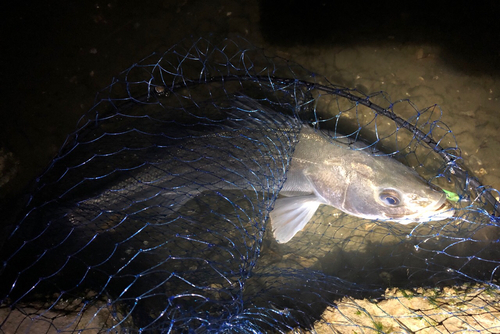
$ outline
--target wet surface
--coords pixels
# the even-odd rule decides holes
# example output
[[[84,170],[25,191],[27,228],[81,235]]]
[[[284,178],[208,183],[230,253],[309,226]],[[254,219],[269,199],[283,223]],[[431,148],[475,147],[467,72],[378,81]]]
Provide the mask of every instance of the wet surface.
[[[53,158],[81,115],[93,105],[96,93],[108,85],[114,76],[154,51],[165,50],[183,37],[213,34],[215,40],[238,34],[282,57],[289,58],[326,77],[333,83],[358,89],[367,93],[385,90],[393,100],[410,98],[419,110],[437,103],[441,108],[435,108],[432,117],[443,121],[453,132],[468,166],[483,183],[500,189],[500,173],[498,166],[500,151],[500,106],[499,57],[498,24],[493,14],[498,8],[495,2],[475,6],[473,11],[463,8],[459,17],[449,14],[450,8],[433,8],[432,12],[409,5],[398,8],[364,6],[344,8],[312,2],[295,2],[284,4],[268,1],[219,1],[187,1],[119,2],[121,1],[68,3],[63,1],[35,4],[20,4],[8,11],[8,18],[2,23],[9,32],[6,43],[2,87],[4,103],[0,112],[3,120],[0,124],[0,198],[4,212],[9,211],[8,203],[13,202]],[[320,266],[319,255],[302,254],[302,257],[292,256],[282,263],[288,268]],[[324,262],[340,254],[327,249],[322,256]],[[373,226],[363,226],[354,236],[360,238]],[[262,265],[278,260],[269,255],[260,259]],[[346,247],[362,247],[355,237]],[[412,110],[400,110],[402,116],[410,117]],[[348,232],[338,229],[339,241]],[[455,2],[453,6],[464,6],[465,2]],[[331,273],[342,270],[333,266]]]

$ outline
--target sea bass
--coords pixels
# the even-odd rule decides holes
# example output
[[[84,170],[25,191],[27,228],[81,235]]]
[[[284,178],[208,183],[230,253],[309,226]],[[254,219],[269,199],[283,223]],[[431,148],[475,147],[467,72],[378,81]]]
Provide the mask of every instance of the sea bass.
[[[416,222],[442,220],[453,216],[452,206],[444,192],[429,185],[415,170],[388,156],[371,154],[369,149],[362,149],[363,144],[334,140],[326,134],[304,125],[301,130],[287,177],[280,194],[289,197],[276,199],[274,208],[270,213],[271,225],[276,240],[280,243],[286,243],[305,227],[321,204],[332,206],[346,213],[357,217],[374,220],[386,220],[402,224]]]
[[[106,181],[108,174],[94,178],[85,188],[94,189],[90,194],[84,192],[74,199],[77,203],[65,205],[73,208],[65,216],[76,226],[86,224],[94,216],[107,223],[104,213],[115,218],[132,219],[140,213],[150,221],[162,221],[196,196],[209,192],[224,199],[219,190],[238,190],[264,194],[260,198],[271,199],[278,190],[280,195],[269,214],[271,228],[278,243],[286,243],[305,227],[321,204],[329,205],[351,215],[372,220],[376,219],[405,224],[412,222],[447,219],[453,215],[453,209],[444,192],[431,186],[412,169],[390,157],[372,154],[360,144],[333,138],[326,132],[314,129],[297,118],[278,112],[254,99],[243,96],[225,102],[223,106],[215,105],[226,114],[225,119],[215,121],[208,118],[197,127],[161,124],[162,135],[150,136],[159,142],[148,143],[146,152],[130,150],[131,158],[139,160],[135,167],[123,166],[125,159],[113,160],[116,165],[110,181]],[[100,164],[108,160],[88,159],[96,164],[93,170],[99,172]],[[197,110],[202,112],[207,108],[200,103]],[[134,155],[143,153],[145,162]],[[78,162],[66,162],[69,166],[82,164]],[[75,182],[69,179],[68,183],[73,190]],[[63,189],[64,197],[70,191]],[[109,170],[105,164],[102,170]],[[71,178],[67,172],[64,178]],[[74,177],[82,177],[77,172]]]

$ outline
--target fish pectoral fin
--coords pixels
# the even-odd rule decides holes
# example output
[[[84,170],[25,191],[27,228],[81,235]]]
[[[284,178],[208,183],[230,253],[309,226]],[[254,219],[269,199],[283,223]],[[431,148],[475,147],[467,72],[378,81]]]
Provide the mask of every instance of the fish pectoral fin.
[[[270,217],[273,234],[278,243],[286,243],[298,232],[304,228],[316,211],[321,203],[316,195],[312,194],[313,195],[300,196],[276,199],[274,208],[270,213]]]

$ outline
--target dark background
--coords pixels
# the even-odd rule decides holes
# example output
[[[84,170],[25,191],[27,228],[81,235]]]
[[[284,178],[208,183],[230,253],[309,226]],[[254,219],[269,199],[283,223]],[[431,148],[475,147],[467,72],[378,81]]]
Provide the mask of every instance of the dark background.
[[[78,118],[92,106],[96,92],[108,85],[113,76],[154,51],[167,47],[188,35],[205,36],[211,33],[220,38],[241,34],[260,46],[269,48],[344,45],[403,45],[424,43],[441,45],[447,63],[466,74],[487,73],[496,78],[500,72],[500,3],[496,1],[403,1],[399,2],[353,1],[222,1],[185,0],[181,1],[38,1],[12,3],[3,9],[2,30],[2,68],[1,85],[2,101],[0,129],[0,200],[4,211],[13,201],[18,202],[18,197],[57,153],[67,134],[74,129]]]

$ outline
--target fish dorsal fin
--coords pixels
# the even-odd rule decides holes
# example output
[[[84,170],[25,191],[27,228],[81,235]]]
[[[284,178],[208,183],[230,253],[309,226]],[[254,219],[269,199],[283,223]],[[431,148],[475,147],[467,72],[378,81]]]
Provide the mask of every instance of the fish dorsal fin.
[[[286,243],[298,232],[303,229],[312,217],[318,208],[321,202],[317,196],[313,194],[310,195],[282,198],[276,200],[274,208],[270,213],[271,224],[274,236],[278,243]]]

